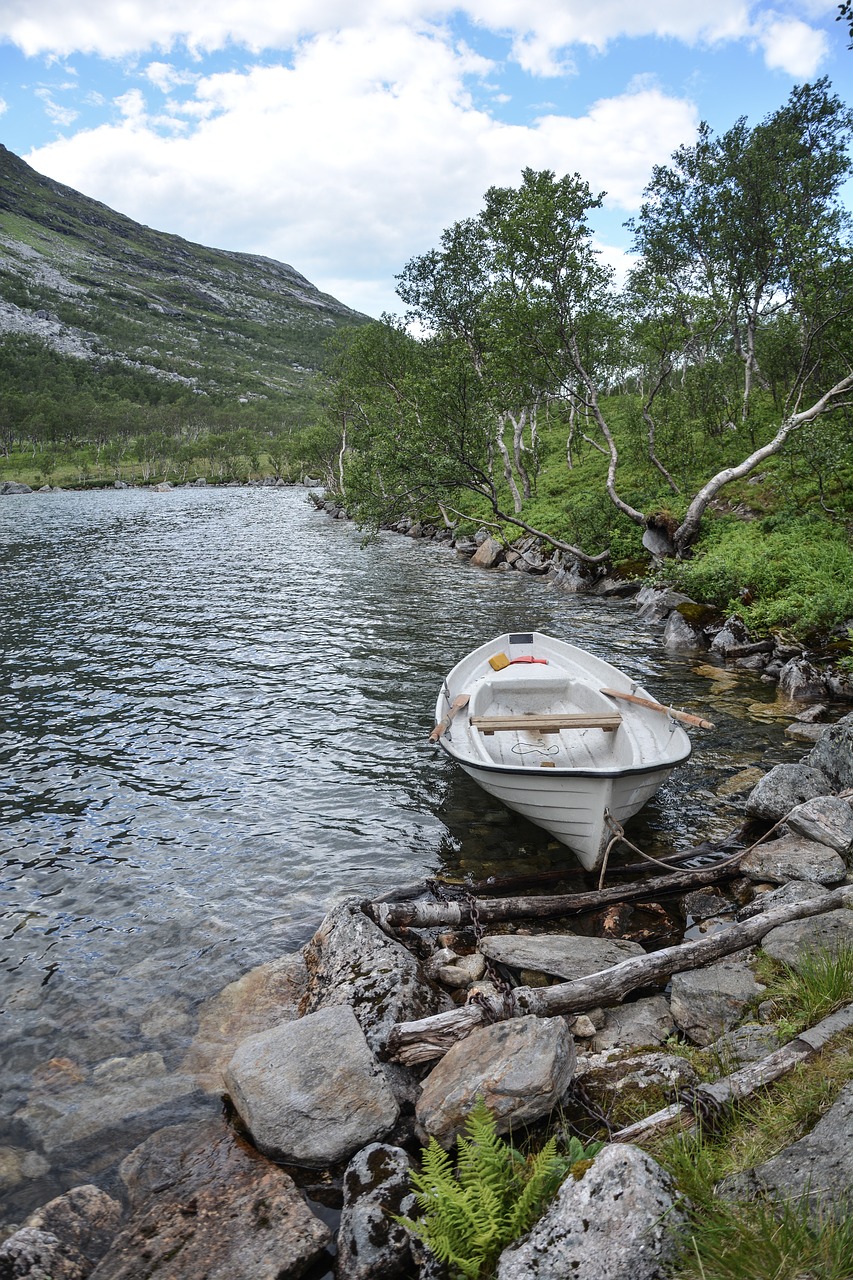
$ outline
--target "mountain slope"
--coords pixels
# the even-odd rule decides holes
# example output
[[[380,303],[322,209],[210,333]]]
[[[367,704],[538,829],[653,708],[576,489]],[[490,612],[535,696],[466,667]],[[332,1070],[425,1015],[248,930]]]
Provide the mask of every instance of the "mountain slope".
[[[290,266],[262,257],[207,248],[141,225],[102,204],[39,174],[0,144],[0,334],[20,333],[43,340],[62,354],[96,360],[114,359],[224,400],[283,396],[301,399],[314,370],[322,366],[324,341],[338,326],[362,323],[367,319],[322,292]]]

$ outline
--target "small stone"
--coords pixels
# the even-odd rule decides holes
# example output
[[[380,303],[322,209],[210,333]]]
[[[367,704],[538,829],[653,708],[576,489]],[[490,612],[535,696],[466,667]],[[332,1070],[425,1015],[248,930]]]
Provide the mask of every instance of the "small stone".
[[[578,1039],[590,1039],[596,1035],[596,1027],[587,1015],[579,1015],[574,1021],[571,1028],[574,1036]]]

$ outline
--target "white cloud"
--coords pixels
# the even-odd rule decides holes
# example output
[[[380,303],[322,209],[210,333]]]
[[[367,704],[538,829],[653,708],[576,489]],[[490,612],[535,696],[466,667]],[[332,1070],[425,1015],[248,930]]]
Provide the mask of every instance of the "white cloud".
[[[186,103],[166,103],[166,115],[147,115],[144,95],[138,88],[115,101],[124,118],[38,149],[26,158],[38,169],[139,220],[202,243],[264,254],[292,263],[318,285],[371,314],[393,306],[393,276],[410,256],[433,246],[443,226],[477,211],[487,186],[518,183],[523,166],[583,173],[595,191],[607,188],[611,206],[633,210],[652,167],[693,136],[697,120],[693,105],[653,87],[597,102],[580,118],[548,114],[529,125],[505,124],[474,105],[468,86],[470,76],[488,77],[492,64],[453,42],[447,32],[394,27],[323,35],[299,45],[291,67],[279,65],[201,77]],[[163,126],[186,129],[185,136],[163,136]]]
[[[824,33],[798,20],[773,16],[767,18],[759,27],[758,40],[764,51],[765,64],[772,70],[781,70],[796,78],[807,79],[815,75],[828,53],[828,42]]]
[[[0,116],[8,110],[8,104],[4,99],[0,98]]]
[[[63,106],[54,100],[51,89],[42,86],[35,89],[36,96],[40,98],[44,105],[44,110],[49,119],[61,128],[66,127],[74,122],[78,116],[78,112],[72,108]],[[63,89],[69,86],[58,86]]]
[[[300,39],[349,27],[369,29],[378,24],[441,22],[460,14],[484,29],[504,34],[514,42],[514,56],[528,71],[546,75],[563,74],[570,65],[568,50],[577,44],[601,50],[611,41],[621,37],[655,36],[675,39],[690,45],[750,38],[767,6],[759,0],[716,0],[712,6],[685,0],[596,0],[450,0],[292,0],[274,5],[267,0],[244,0],[238,9],[231,0],[186,0],[179,6],[172,0],[90,0],[69,4],[67,0],[5,0],[0,18],[0,33],[29,55],[78,51],[111,57],[157,49],[167,50],[181,41],[199,52],[240,45],[252,50],[288,48]],[[800,12],[809,17],[823,0],[793,0]],[[805,38],[812,43],[816,36],[809,27]]]

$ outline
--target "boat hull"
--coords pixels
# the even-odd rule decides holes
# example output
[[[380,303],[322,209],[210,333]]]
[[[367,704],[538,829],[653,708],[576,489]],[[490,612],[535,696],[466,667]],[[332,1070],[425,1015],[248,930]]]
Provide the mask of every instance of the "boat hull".
[[[468,655],[448,675],[436,706],[437,724],[458,695],[468,693],[469,707],[439,739],[443,748],[483,790],[545,830],[573,851],[586,870],[598,868],[616,828],[639,811],[658,789],[673,769],[690,756],[690,741],[683,729],[658,712],[621,703],[602,694],[603,687],[649,696],[615,667],[562,641],[535,632],[504,635]],[[558,732],[543,725],[556,707],[569,722],[580,713],[600,723]],[[482,712],[496,712],[504,725],[501,731],[481,727],[491,722]],[[491,663],[496,654],[508,659],[506,666],[496,671]],[[617,709],[618,728],[603,728]]]

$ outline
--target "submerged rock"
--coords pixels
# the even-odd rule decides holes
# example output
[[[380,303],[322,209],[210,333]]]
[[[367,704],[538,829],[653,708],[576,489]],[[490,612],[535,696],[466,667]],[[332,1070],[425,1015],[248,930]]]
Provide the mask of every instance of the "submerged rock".
[[[329,1228],[312,1213],[291,1177],[218,1122],[185,1124],[155,1133],[123,1162],[120,1172],[130,1194],[132,1216],[92,1275],[92,1280],[246,1280],[276,1280],[303,1275],[320,1258],[332,1240]]]

